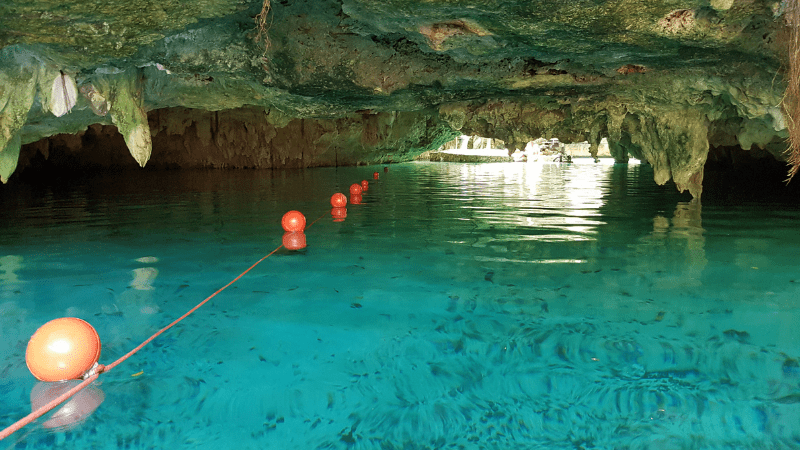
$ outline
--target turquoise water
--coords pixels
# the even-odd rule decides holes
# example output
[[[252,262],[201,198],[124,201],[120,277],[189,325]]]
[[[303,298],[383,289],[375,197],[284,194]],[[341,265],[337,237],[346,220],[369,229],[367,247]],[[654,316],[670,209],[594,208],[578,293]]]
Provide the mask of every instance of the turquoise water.
[[[306,250],[280,250],[198,311],[99,380],[104,401],[86,420],[70,429],[47,429],[41,420],[0,443],[0,448],[358,449],[800,449],[800,209],[797,202],[695,203],[669,186],[655,187],[649,167],[580,163],[570,165],[412,163],[378,167],[330,168],[295,171],[199,171],[100,175],[85,181],[58,180],[44,186],[0,186],[0,429],[30,412],[30,394],[36,382],[24,364],[28,337],[44,322],[62,316],[82,317],[96,328],[104,344],[100,362],[110,363],[215,291],[281,243],[280,217],[291,208],[303,211],[309,222]],[[349,205],[346,221],[334,223],[329,214],[329,196],[364,178],[372,182],[361,205]]]

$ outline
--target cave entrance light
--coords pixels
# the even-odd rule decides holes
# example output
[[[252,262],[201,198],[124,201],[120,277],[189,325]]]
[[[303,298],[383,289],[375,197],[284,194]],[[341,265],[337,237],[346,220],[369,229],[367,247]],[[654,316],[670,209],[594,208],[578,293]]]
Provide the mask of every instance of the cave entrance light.
[[[458,155],[464,155],[490,157],[509,157],[518,162],[524,161],[533,162],[539,161],[548,162],[560,154],[566,155],[573,159],[592,158],[589,150],[590,146],[588,142],[565,143],[556,138],[539,138],[528,142],[523,149],[510,152],[506,144],[503,140],[473,135],[461,135],[438,148],[436,152]],[[613,159],[609,151],[607,138],[603,138],[598,147],[598,157],[600,162],[613,163]],[[630,162],[637,163],[638,159]]]

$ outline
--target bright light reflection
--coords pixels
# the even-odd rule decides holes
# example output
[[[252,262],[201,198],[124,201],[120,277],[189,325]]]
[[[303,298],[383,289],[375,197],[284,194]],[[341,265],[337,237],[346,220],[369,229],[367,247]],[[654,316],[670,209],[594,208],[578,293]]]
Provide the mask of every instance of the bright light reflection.
[[[474,259],[483,262],[503,262],[520,263],[543,264],[579,264],[586,263],[588,260],[576,259],[533,259],[529,260],[513,259],[497,257],[481,257],[479,256]]]
[[[539,234],[537,235],[518,235],[514,236],[514,240],[521,241],[559,242],[568,241],[573,242],[590,241],[595,240],[595,236],[581,235],[546,234]],[[587,228],[584,232],[584,234],[595,234],[595,230]],[[581,231],[579,230],[571,229],[574,231]]]
[[[48,348],[51,352],[56,353],[63,354],[67,354],[72,351],[72,347],[71,342],[67,339],[58,339],[48,344]]]
[[[593,240],[599,226],[605,223],[596,219],[602,215],[598,210],[605,204],[604,195],[608,193],[612,173],[607,167],[613,163],[613,159],[603,159],[597,164],[592,158],[573,158],[573,164],[539,162],[463,164],[460,168],[462,197],[466,202],[459,208],[473,211],[468,216],[490,225],[516,225],[522,228],[516,239],[550,241],[572,241]],[[555,233],[530,235],[525,229],[550,229]],[[483,198],[492,202],[479,202]]]

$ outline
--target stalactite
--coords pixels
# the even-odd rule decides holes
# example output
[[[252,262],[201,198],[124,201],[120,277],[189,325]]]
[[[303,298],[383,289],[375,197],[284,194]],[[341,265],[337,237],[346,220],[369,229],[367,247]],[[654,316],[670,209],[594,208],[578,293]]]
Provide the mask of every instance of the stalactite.
[[[144,108],[141,82],[138,76],[138,72],[133,70],[118,74],[102,76],[96,79],[96,90],[101,94],[102,98],[107,99],[112,121],[117,127],[123,136],[131,154],[140,166],[144,167],[151,155],[152,149],[152,141],[146,112]]]
[[[28,114],[34,102],[34,98],[37,91],[37,71],[14,67],[8,69],[9,74],[0,70],[0,86],[5,88],[0,90],[0,182],[7,183],[8,179],[16,169],[21,146],[20,133],[26,122]]]

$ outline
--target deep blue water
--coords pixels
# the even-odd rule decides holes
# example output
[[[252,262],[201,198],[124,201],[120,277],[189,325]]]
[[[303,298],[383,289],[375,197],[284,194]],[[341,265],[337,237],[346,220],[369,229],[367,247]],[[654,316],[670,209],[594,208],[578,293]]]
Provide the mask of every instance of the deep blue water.
[[[30,394],[37,382],[24,365],[25,348],[32,333],[46,321],[63,316],[82,317],[96,328],[104,345],[100,362],[110,363],[215,291],[281,244],[280,216],[294,208],[307,215],[306,250],[280,250],[176,327],[99,380],[104,402],[82,423],[69,429],[45,429],[42,419],[0,443],[0,448],[379,449],[800,449],[800,210],[796,201],[693,202],[670,186],[655,186],[649,167],[581,163],[568,165],[508,163],[488,164],[410,163],[379,167],[326,168],[297,171],[182,171],[103,175],[36,186],[0,185],[0,429],[30,412]],[[363,179],[372,181],[361,205],[349,205],[346,221],[331,220],[329,196]]]

